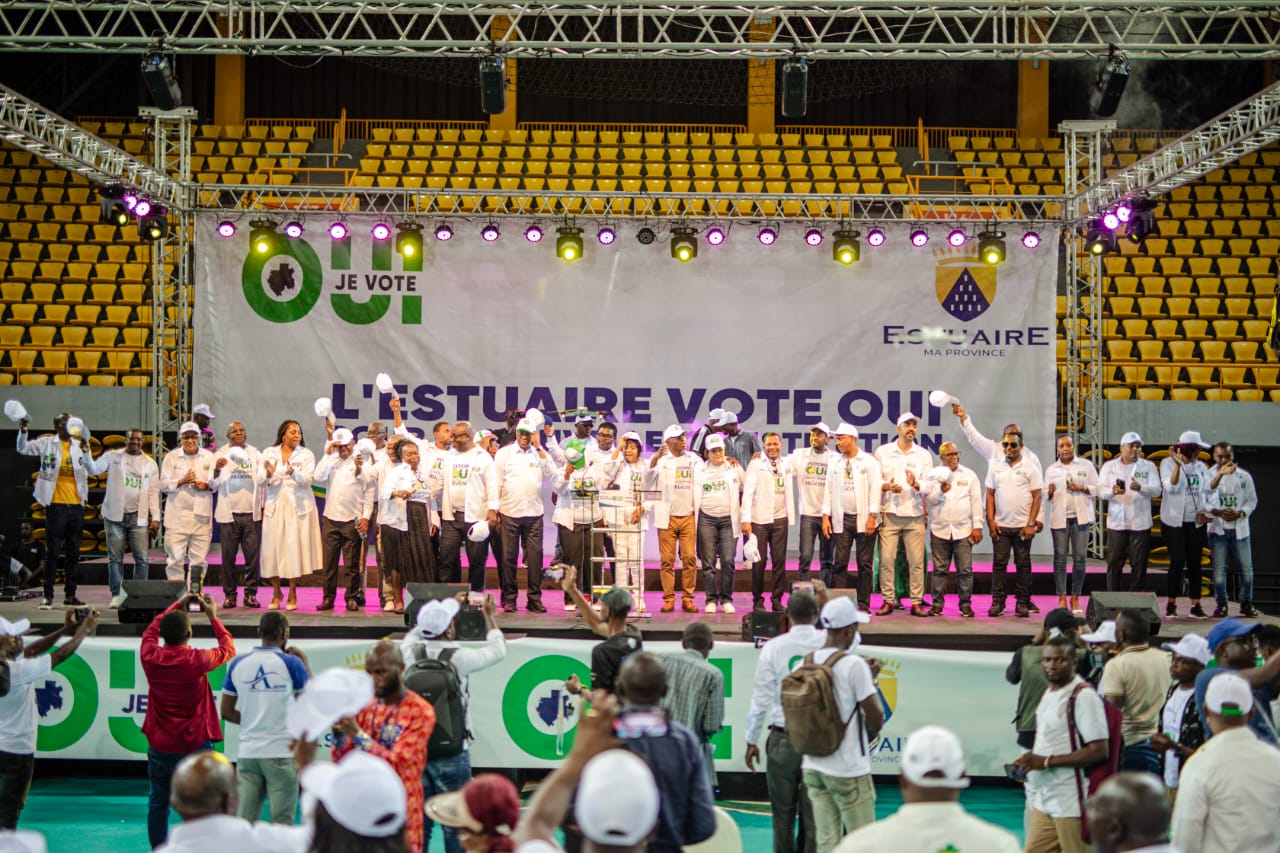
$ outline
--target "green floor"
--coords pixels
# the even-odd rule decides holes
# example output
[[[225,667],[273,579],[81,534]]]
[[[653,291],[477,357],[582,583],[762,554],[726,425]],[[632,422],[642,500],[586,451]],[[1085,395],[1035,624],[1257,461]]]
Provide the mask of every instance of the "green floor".
[[[35,781],[20,821],[20,828],[37,830],[45,834],[51,853],[74,850],[78,853],[116,853],[120,851],[143,851],[147,849],[146,816],[147,781],[139,778],[116,779],[48,779]],[[1023,797],[1020,790],[1002,787],[977,787],[965,792],[961,800],[972,814],[1000,825],[1022,838]],[[771,823],[767,803],[724,803],[741,828],[745,851],[765,851],[771,847]],[[902,802],[896,785],[877,784],[877,816],[882,817],[895,811]],[[444,850],[438,832],[433,838],[429,853]]]

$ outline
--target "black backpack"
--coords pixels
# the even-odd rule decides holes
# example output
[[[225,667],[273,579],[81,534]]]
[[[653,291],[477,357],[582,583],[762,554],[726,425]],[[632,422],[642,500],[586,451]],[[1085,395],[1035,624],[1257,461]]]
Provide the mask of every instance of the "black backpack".
[[[429,739],[427,751],[428,759],[456,756],[462,752],[468,734],[465,723],[466,701],[462,688],[460,675],[451,660],[456,648],[446,648],[435,658],[428,657],[424,643],[416,660],[405,672],[405,686],[432,704],[436,717],[435,726]]]

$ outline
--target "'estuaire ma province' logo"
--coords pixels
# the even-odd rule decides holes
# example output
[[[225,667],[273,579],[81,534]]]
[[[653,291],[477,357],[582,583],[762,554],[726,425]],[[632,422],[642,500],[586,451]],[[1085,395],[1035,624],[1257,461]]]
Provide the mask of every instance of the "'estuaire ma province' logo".
[[[957,250],[949,247],[934,252],[938,262],[935,271],[935,284],[938,301],[946,312],[961,322],[969,322],[984,314],[994,302],[996,291],[996,268],[983,263],[978,257],[965,248]]]

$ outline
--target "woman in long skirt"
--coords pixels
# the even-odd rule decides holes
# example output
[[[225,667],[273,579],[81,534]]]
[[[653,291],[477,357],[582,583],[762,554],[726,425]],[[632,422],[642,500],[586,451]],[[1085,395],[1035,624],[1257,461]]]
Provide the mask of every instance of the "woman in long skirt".
[[[395,462],[383,481],[381,500],[387,515],[382,517],[383,551],[391,576],[395,599],[383,607],[396,612],[403,612],[403,590],[406,583],[436,581],[436,569],[429,536],[439,524],[431,505],[427,475],[419,470],[420,454],[417,444],[411,439],[403,439],[392,450],[389,444],[389,459]]]
[[[273,598],[268,609],[279,610],[281,603],[281,578],[288,579],[289,592],[286,610],[293,611],[297,607],[296,580],[304,574],[319,570],[323,561],[317,509],[311,486],[316,462],[313,453],[305,447],[300,423],[287,419],[279,427],[275,444],[262,451],[257,474],[258,484],[266,486],[261,549],[261,575],[272,582]]]

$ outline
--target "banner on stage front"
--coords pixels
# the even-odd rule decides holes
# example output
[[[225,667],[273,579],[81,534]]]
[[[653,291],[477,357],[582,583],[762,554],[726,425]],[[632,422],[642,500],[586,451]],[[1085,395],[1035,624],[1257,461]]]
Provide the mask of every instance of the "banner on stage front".
[[[425,239],[420,252],[408,258],[371,236],[372,215],[349,215],[347,239],[330,240],[326,217],[303,215],[303,236],[290,240],[279,232],[266,253],[251,249],[247,221],[229,238],[218,237],[216,213],[198,216],[195,244],[195,399],[210,404],[220,418],[244,421],[253,444],[269,444],[281,420],[297,417],[313,435],[324,425],[310,416],[314,399],[328,396],[338,422],[356,428],[393,414],[373,381],[383,371],[393,379],[410,426],[421,434],[439,420],[466,419],[481,427],[500,426],[508,409],[541,408],[557,426],[565,419],[554,413],[585,407],[640,433],[654,447],[668,423],[695,425],[715,406],[736,412],[745,430],[781,432],[786,447],[802,446],[815,422],[855,424],[868,451],[892,437],[897,416],[908,409],[920,416],[920,443],[933,450],[944,440],[962,438],[954,416],[929,404],[929,391],[942,388],[966,405],[989,436],[1011,420],[1022,424],[1030,442],[1047,459],[1056,412],[1055,349],[1056,233],[1045,233],[1041,249],[1029,250],[1010,238],[1005,263],[990,267],[977,259],[974,239],[954,249],[938,227],[926,248],[912,247],[906,226],[887,226],[884,246],[863,246],[860,260],[849,267],[833,262],[829,245],[808,246],[799,227],[784,226],[775,245],[764,246],[745,227],[735,227],[723,245],[706,245],[689,264],[672,260],[661,229],[658,243],[643,246],[626,233],[610,246],[588,243],[583,258],[571,264],[560,261],[550,245],[521,239],[524,223],[504,222],[500,240],[482,241],[478,223],[455,224],[453,240]]]
[[[858,653],[884,661],[877,685],[887,720],[873,750],[873,773],[896,774],[905,737],[921,725],[939,724],[956,731],[965,745],[970,775],[1001,776],[1002,765],[1018,755],[1011,721],[1017,692],[1003,678],[1006,654],[884,647],[861,647]],[[590,683],[590,641],[524,638],[508,640],[506,658],[493,667],[470,675],[470,714],[475,736],[471,762],[478,767],[532,768],[557,766],[571,747],[580,708],[579,699],[564,692],[564,680],[576,673],[584,683]],[[39,757],[109,760],[145,759],[148,744],[141,730],[147,707],[148,690],[135,639],[103,638],[87,640],[76,653],[34,687],[39,723],[37,748]],[[725,728],[713,737],[718,771],[745,772],[745,722],[750,708],[758,649],[744,642],[717,642],[708,660],[725,674]],[[317,640],[300,642],[314,672],[336,666],[362,667],[370,641]],[[224,724],[226,740],[220,747],[235,758],[239,726]],[[645,649],[658,655],[679,653],[678,642],[650,642]],[[219,700],[225,666],[208,675]],[[195,646],[212,647],[211,639],[193,640]]]

